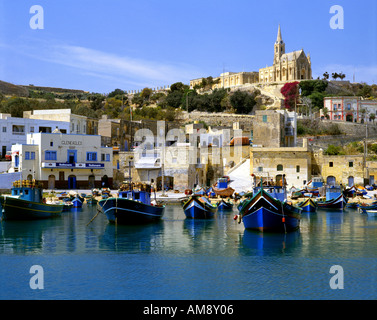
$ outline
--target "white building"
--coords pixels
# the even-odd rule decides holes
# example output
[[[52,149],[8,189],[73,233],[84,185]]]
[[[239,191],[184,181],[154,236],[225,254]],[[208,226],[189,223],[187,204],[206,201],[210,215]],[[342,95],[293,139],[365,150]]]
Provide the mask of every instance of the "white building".
[[[111,187],[113,180],[113,153],[111,147],[101,147],[101,136],[97,135],[63,134],[61,133],[32,133],[27,135],[27,144],[17,144],[12,146],[12,166],[9,172],[19,172],[23,179],[35,179],[42,182],[45,189],[89,189],[102,186]]]
[[[33,119],[61,121],[68,122],[70,126],[70,133],[75,134],[87,134],[87,117],[79,115],[72,114],[71,109],[48,109],[44,110],[40,110],[26,111],[23,113],[23,117]]]
[[[4,158],[7,151],[11,151],[12,144],[26,144],[26,135],[29,133],[48,132],[52,132],[57,129],[64,133],[70,133],[70,124],[67,122],[51,120],[26,119],[24,118],[13,117],[12,118],[10,114],[0,114],[0,142],[1,152],[0,156]]]

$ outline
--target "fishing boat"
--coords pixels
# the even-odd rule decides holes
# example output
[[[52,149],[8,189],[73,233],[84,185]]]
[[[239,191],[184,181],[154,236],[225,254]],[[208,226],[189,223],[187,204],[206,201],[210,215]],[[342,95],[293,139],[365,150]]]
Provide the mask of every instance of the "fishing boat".
[[[377,210],[366,210],[366,212],[368,215],[368,217],[377,217]]]
[[[206,191],[203,187],[199,186],[197,186],[192,190],[192,194],[197,195],[202,195],[200,196],[206,195]]]
[[[302,201],[297,204],[298,207],[301,207],[303,212],[316,212],[318,207],[316,202],[311,198],[306,198],[306,199]]]
[[[343,209],[345,206],[344,198],[343,194],[341,194],[337,197],[332,199],[320,201],[317,201],[318,209],[333,210],[343,210]]]
[[[87,204],[90,205],[96,205],[98,202],[98,200],[93,197],[95,196],[86,196],[86,198],[85,199]]]
[[[193,195],[188,198],[188,200],[183,203],[183,209],[185,214],[187,218],[192,219],[208,219],[213,218],[214,215],[217,208],[217,206],[211,204],[207,197],[203,196],[195,195]]]
[[[77,194],[76,194],[71,201],[73,205],[73,208],[82,208],[83,203],[83,199]]]
[[[365,203],[360,203],[358,206],[358,210],[363,213],[367,213],[368,210],[377,210],[377,203],[373,203],[369,204]]]
[[[151,201],[151,189],[150,185],[138,183],[137,184],[131,183],[121,185],[117,196],[99,200],[98,204],[106,215],[110,223],[125,224],[138,224],[155,222],[160,220],[165,212],[165,205],[153,204]]]
[[[340,186],[327,186],[326,189],[326,199],[317,201],[318,209],[333,210],[342,210],[345,208],[348,201],[347,196],[346,198],[341,190]]]
[[[346,208],[355,209],[357,209],[359,207],[359,203],[357,202],[349,202],[351,203],[347,203]]]
[[[291,205],[286,200],[282,201],[283,195],[286,194],[283,190],[275,190],[282,194],[277,197],[273,195],[277,192],[268,192],[261,186],[258,191],[254,193],[254,195],[245,201],[239,209],[238,222],[242,220],[246,230],[247,229],[258,230],[264,232],[288,232],[296,230],[299,228],[302,212],[301,208]]]
[[[100,196],[101,194],[100,190],[96,188],[93,188],[91,191],[93,196],[96,197],[96,196]]]
[[[69,198],[66,198],[62,200],[63,204],[63,212],[67,212],[71,210],[73,208],[73,204],[70,200]]]
[[[33,220],[50,218],[60,216],[63,210],[63,203],[55,204],[46,203],[46,199],[43,196],[43,186],[34,180],[19,180],[14,182],[11,191],[11,195],[4,195],[0,196],[0,202],[4,221],[5,220]]]
[[[223,199],[221,199],[217,204],[217,210],[220,211],[231,211],[233,208],[233,203],[229,202],[231,201],[226,201]]]
[[[226,178],[222,178],[218,179],[217,183],[212,186],[212,189],[215,194],[224,197],[228,197],[232,196],[235,190],[229,186],[228,185],[228,179]]]

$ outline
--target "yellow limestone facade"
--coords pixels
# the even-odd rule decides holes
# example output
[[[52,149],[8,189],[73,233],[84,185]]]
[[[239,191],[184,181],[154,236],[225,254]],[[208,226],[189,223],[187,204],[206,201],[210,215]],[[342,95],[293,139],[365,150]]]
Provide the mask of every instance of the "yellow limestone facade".
[[[282,38],[281,29],[279,24],[277,39],[274,45],[274,56],[273,65],[259,70],[259,82],[263,83],[270,82],[284,82],[298,80],[308,80],[312,78],[311,58],[309,54],[306,56],[303,49],[287,53],[285,51],[285,44]]]

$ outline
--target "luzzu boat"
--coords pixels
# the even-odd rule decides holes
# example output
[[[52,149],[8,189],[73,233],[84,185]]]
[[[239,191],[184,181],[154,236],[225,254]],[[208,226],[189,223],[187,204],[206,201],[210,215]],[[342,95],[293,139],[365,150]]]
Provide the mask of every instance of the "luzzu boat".
[[[43,198],[43,189],[42,185],[35,181],[23,180],[14,182],[12,187],[10,196],[4,195],[0,196],[0,203],[4,221],[5,220],[30,220],[45,219],[60,216],[63,210],[63,203],[53,204],[46,203],[46,199]]]
[[[292,205],[285,201],[283,201],[274,196],[274,192],[268,192],[262,187],[250,198],[244,201],[239,208],[239,222],[242,220],[246,229],[258,230],[264,232],[288,232],[296,230],[299,228],[302,213],[302,209]]]
[[[118,193],[118,197],[110,197],[105,199],[101,199],[98,203],[107,217],[110,223],[125,224],[139,224],[155,222],[161,220],[165,210],[165,205],[152,205],[150,196],[151,194],[151,189],[149,185],[141,184],[129,184],[127,185],[122,185]]]
[[[217,206],[211,204],[207,197],[202,196],[194,195],[193,195],[188,198],[188,200],[183,203],[183,209],[185,214],[187,218],[192,219],[208,219],[213,218],[214,215],[216,210],[217,210]]]
[[[217,210],[220,211],[231,211],[233,208],[233,203],[232,203],[229,201],[224,201],[222,198],[217,204]]]
[[[308,198],[303,201],[297,204],[298,207],[301,207],[303,212],[316,212],[318,207],[316,202],[311,198]]]

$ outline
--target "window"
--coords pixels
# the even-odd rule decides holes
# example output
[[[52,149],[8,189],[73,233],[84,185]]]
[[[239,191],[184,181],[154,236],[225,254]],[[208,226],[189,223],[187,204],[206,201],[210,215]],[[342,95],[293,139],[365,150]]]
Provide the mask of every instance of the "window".
[[[258,167],[257,170],[258,168],[258,172],[263,172],[263,167]]]
[[[110,154],[101,154],[101,161],[110,161]]]
[[[266,123],[267,121],[267,115],[263,115],[262,117],[262,121]]]
[[[279,164],[278,166],[277,164],[277,171],[283,171],[283,165]]]
[[[30,132],[33,133],[34,133],[34,127],[30,127]]]
[[[30,159],[33,160],[35,159],[35,152],[31,152],[31,154],[29,155],[31,155]]]
[[[333,162],[329,162],[329,167],[333,167]]]
[[[89,161],[97,161],[97,153],[95,152],[87,152],[86,160]]]
[[[2,132],[6,132],[7,127],[6,129],[6,127],[2,127]]]
[[[25,153],[25,160],[30,160],[30,153],[31,152],[27,151]]]
[[[45,151],[45,160],[57,160],[57,152],[55,151]]]
[[[350,161],[349,163],[349,167],[353,167],[353,161]]]
[[[50,141],[50,146],[53,146],[53,141]]]
[[[347,105],[347,110],[351,110],[351,104],[349,102]]]
[[[299,173],[300,171],[300,166],[296,166],[296,172]]]
[[[337,109],[337,104],[334,104],[333,106],[333,110],[336,111]]]

